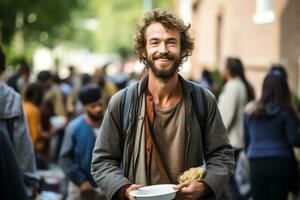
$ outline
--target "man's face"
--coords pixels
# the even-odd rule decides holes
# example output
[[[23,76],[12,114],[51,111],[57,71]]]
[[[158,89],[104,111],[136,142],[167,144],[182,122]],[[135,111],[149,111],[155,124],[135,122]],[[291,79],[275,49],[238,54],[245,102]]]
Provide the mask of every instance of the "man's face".
[[[96,102],[90,103],[84,106],[84,109],[90,120],[94,121],[95,122],[101,122],[103,118],[105,110],[105,107],[104,98],[102,98]]]
[[[168,80],[176,73],[181,61],[180,54],[180,36],[178,31],[174,30],[167,29],[161,24],[157,22],[150,25],[145,32],[146,44],[146,52],[143,53],[146,58],[147,65],[151,68],[150,69],[156,77],[161,79]]]

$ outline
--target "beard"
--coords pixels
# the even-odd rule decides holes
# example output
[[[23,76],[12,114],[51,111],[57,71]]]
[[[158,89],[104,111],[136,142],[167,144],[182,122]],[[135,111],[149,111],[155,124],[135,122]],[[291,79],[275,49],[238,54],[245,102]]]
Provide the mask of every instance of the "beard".
[[[100,113],[95,114],[88,111],[86,111],[87,116],[88,114],[89,119],[95,122],[102,122],[103,118],[103,116],[102,112]]]
[[[156,77],[161,79],[164,80],[169,80],[177,71],[181,63],[181,59],[167,52],[167,53],[162,54],[157,56],[153,55],[152,57],[147,57],[146,62],[146,64],[151,70]],[[159,59],[167,59],[170,61],[174,61],[173,65],[168,69],[159,69],[159,68],[155,66],[154,61]]]

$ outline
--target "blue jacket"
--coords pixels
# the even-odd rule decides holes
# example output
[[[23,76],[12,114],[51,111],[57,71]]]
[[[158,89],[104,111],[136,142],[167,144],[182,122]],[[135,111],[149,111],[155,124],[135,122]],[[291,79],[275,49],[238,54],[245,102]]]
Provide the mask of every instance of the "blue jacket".
[[[85,120],[84,113],[73,120],[67,125],[60,155],[60,164],[62,168],[66,175],[69,179],[71,181],[79,187],[83,182],[88,180],[96,188],[96,184],[91,175],[90,170],[92,155],[93,150],[96,138],[93,128]]]
[[[274,157],[289,158],[293,158],[292,146],[300,146],[300,142],[299,121],[290,112],[283,108],[274,105],[270,105],[267,109],[267,113],[263,116],[253,116],[245,113],[244,122],[244,138],[245,144],[249,158]]]

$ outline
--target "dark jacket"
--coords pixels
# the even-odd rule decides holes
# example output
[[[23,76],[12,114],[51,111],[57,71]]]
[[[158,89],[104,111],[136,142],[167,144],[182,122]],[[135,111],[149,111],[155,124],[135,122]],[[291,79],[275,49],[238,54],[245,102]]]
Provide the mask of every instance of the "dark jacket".
[[[0,128],[9,133],[15,150],[16,157],[22,172],[26,180],[32,180],[31,187],[37,187],[39,176],[37,175],[35,159],[34,155],[33,146],[29,133],[26,121],[21,102],[21,96],[17,93],[11,88],[4,83],[0,81]]]
[[[0,129],[0,199],[7,200],[11,200],[15,199],[22,200],[26,200],[27,196],[23,180],[23,177],[19,167],[18,164],[15,153],[14,148],[10,139],[7,133]]]
[[[274,105],[268,105],[266,114],[262,116],[254,116],[250,114],[251,112],[246,113],[244,119],[244,138],[247,151],[249,158],[274,157],[288,158],[293,159],[293,155],[292,146],[300,146],[300,134],[299,130],[300,126],[299,122],[296,117],[292,115],[289,111],[281,107]],[[255,105],[253,104],[251,105],[247,105],[247,110],[252,110]]]
[[[124,90],[120,91],[111,98],[109,105],[104,117],[100,131],[100,134],[96,141],[92,163],[92,174],[96,182],[102,189],[108,199],[112,199],[113,195],[117,192],[119,188],[126,184],[134,183],[130,175],[132,172],[133,168],[130,164],[130,158],[133,152],[133,148],[137,127],[144,123],[144,119],[145,113],[140,112],[146,106],[143,100],[144,92],[147,86],[147,77],[131,87],[135,87],[132,100],[131,109],[129,115],[129,124],[125,134],[122,129],[122,114],[123,104],[122,97],[124,94]],[[185,114],[187,141],[185,150],[185,170],[195,167],[203,165],[203,159],[205,161],[207,169],[206,174],[203,179],[210,187],[213,191],[216,198],[220,197],[224,187],[232,174],[234,164],[233,153],[233,149],[229,142],[224,125],[219,112],[215,98],[208,90],[205,90],[208,115],[207,117],[206,132],[204,136],[205,141],[202,141],[202,135],[199,123],[192,107],[191,93],[193,89],[192,85],[180,77],[183,90],[183,97],[186,103],[186,110]]]

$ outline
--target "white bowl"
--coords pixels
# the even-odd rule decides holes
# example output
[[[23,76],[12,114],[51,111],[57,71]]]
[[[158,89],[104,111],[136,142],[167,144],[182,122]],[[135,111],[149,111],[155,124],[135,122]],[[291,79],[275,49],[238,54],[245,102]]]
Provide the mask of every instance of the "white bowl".
[[[146,186],[138,189],[131,192],[130,195],[135,197],[138,200],[170,200],[174,199],[177,191],[172,188],[176,185],[172,184],[161,184],[159,185]]]

